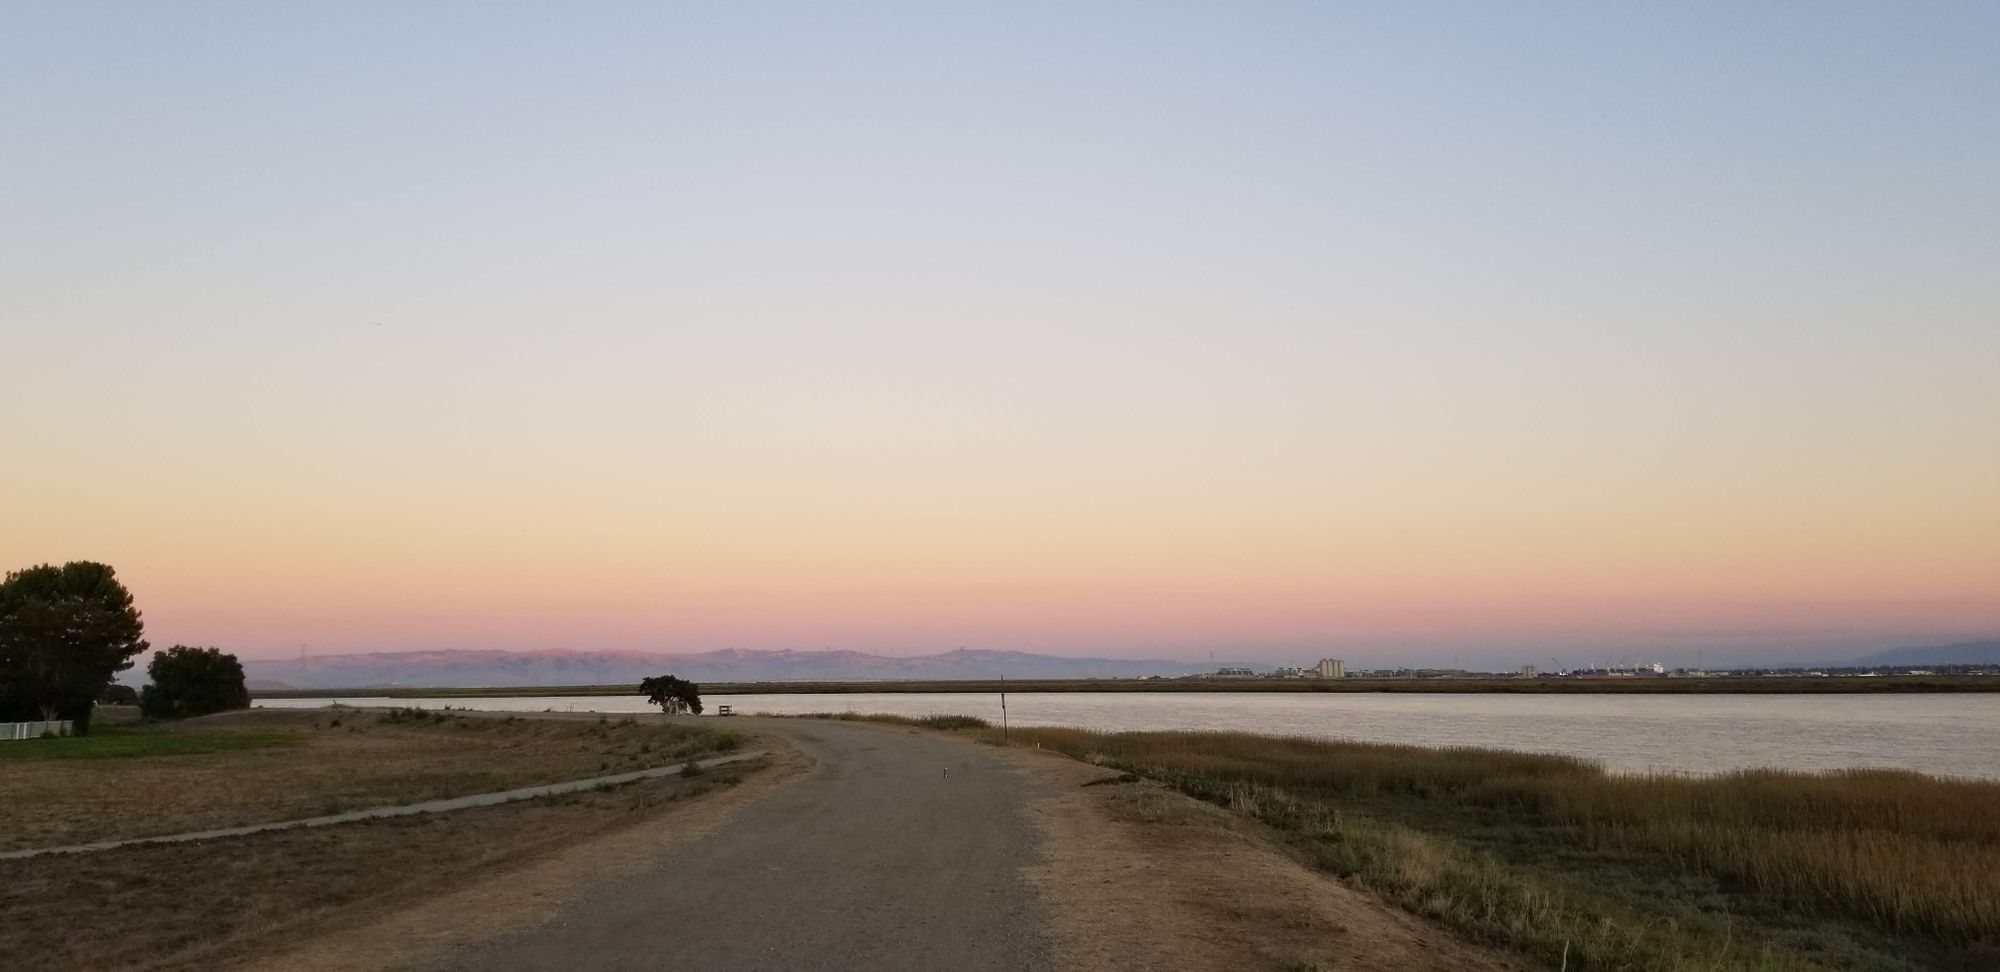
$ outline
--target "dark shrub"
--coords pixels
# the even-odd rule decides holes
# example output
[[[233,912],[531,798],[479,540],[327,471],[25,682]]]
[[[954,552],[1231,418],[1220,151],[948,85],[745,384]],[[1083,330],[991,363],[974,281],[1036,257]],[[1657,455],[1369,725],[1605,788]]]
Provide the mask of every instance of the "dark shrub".
[[[110,705],[133,706],[139,704],[139,694],[137,690],[130,686],[114,682],[106,686],[98,697],[97,702],[102,705]]]
[[[142,714],[152,718],[182,718],[247,707],[250,703],[242,667],[238,659],[215,648],[199,648],[177,645],[155,655],[147,669],[152,681],[139,695]]]

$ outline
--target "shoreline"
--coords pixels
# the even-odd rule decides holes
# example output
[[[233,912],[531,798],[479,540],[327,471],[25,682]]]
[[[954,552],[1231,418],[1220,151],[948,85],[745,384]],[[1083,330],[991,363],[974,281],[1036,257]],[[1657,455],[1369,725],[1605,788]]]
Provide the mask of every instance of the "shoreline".
[[[837,719],[910,725],[1020,752],[1063,755],[1108,774],[1093,781],[1108,791],[1151,786],[1186,796],[1262,826],[1264,835],[1325,876],[1476,940],[1494,943],[1541,967],[1791,969],[1844,968],[1987,968],[2000,952],[2000,886],[1994,814],[2000,781],[1949,779],[1909,771],[1767,771],[1708,778],[1619,776],[1578,758],[1483,748],[1449,748],[1290,738],[1245,732],[1099,731],[1057,727],[1015,728],[1010,738],[963,716],[924,721],[873,715],[838,715]]]
[[[1776,694],[1925,694],[2000,693],[2000,675],[1940,675],[1936,676],[1806,676],[1676,677],[1586,679],[1554,677],[1344,679],[1192,678],[1023,679],[1019,680],[702,682],[701,691],[713,695],[837,694],[1154,692],[1497,694],[1727,695]],[[382,698],[453,698],[630,695],[631,683],[587,685],[474,687],[360,687],[313,689],[251,689],[252,699],[333,698],[359,696]]]

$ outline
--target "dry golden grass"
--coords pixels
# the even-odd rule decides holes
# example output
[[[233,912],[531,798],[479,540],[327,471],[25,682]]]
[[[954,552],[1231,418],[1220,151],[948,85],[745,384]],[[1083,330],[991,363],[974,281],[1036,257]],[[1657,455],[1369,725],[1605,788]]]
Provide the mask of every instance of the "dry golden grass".
[[[10,761],[0,771],[0,805],[33,810],[0,816],[0,851],[171,833],[310,816],[505,789],[675,763],[734,744],[734,734],[705,723],[649,717],[600,720],[484,717],[402,718],[377,713],[252,710],[151,727],[141,732],[174,735],[279,737],[289,744],[162,755]]]
[[[836,721],[857,721],[953,731],[973,729],[985,729],[990,727],[986,720],[974,716],[942,714],[933,714],[917,717],[889,714],[863,714],[843,711],[811,713],[783,716],[789,718],[822,719]]]
[[[1001,756],[1038,785],[1028,814],[1042,839],[1026,878],[1043,898],[1055,967],[1076,972],[1217,969],[1310,969],[1319,972],[1519,972],[1533,965],[1414,916],[1301,865],[1255,823],[1152,782],[1108,775],[1101,769],[1044,753],[1013,748]]]
[[[735,782],[754,766],[735,766],[694,779],[663,779],[625,787],[459,812],[269,833],[190,844],[143,845],[111,851],[0,862],[0,954],[7,969],[213,969],[299,941],[331,923],[410,905],[647,819],[673,804]]]
[[[1893,932],[1968,941],[2000,937],[2000,783],[1948,780],[1901,772],[1857,771],[1831,774],[1743,773],[1711,778],[1610,776],[1598,772],[1568,779],[1501,777],[1467,789],[1464,798],[1492,806],[1525,810],[1580,827],[1595,845],[1665,852],[1692,866],[1816,907],[1861,918]]]

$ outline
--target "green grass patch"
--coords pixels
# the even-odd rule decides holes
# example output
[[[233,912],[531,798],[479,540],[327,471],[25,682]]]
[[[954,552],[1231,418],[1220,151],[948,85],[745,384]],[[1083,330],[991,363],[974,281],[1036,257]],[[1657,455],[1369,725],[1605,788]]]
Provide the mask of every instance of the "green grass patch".
[[[301,738],[296,734],[276,732],[241,732],[211,733],[142,731],[101,731],[88,735],[0,743],[0,761],[83,760],[192,755],[295,745]]]

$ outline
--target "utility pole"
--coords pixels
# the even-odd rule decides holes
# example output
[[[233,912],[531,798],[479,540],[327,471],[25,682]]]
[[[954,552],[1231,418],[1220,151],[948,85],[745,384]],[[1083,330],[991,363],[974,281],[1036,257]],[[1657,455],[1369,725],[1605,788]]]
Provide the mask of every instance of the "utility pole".
[[[1008,724],[1005,683],[1005,678],[1003,674],[1000,678],[1001,687],[1000,696],[1003,720],[1003,743],[1010,742],[1010,736]]]

